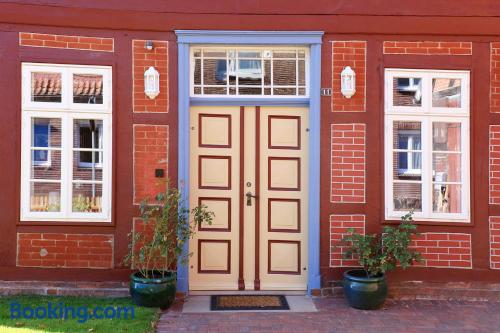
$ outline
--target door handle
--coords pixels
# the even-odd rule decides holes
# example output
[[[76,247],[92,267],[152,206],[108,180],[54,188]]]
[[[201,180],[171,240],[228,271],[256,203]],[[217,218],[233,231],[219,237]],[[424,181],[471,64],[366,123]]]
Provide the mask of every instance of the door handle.
[[[247,192],[246,195],[246,205],[248,206],[252,206],[252,198],[256,199],[257,197],[257,196],[252,194],[251,192]]]

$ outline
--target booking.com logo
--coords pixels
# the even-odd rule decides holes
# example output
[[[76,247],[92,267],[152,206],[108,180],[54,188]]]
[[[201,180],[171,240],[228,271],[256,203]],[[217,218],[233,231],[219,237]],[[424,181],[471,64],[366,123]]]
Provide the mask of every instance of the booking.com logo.
[[[57,303],[49,302],[45,305],[34,307],[28,305],[24,306],[21,304],[13,301],[10,305],[10,318],[13,319],[75,319],[80,323],[84,323],[90,319],[134,319],[135,313],[133,306],[109,306],[105,307],[97,306],[90,308],[86,306],[75,306],[67,305],[61,302]]]

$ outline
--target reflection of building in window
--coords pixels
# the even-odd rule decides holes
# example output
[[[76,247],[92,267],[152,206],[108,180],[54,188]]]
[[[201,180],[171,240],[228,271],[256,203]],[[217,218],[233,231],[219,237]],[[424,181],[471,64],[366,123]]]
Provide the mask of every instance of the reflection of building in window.
[[[101,75],[85,74],[73,74],[73,103],[96,104],[103,104],[103,79]]]
[[[90,167],[94,166],[98,168],[102,167],[102,151],[90,151],[91,150],[100,149],[102,150],[102,123],[96,124],[96,120],[80,120],[78,123],[78,131],[77,135],[79,148],[90,149],[87,151],[79,151],[78,165],[81,167]],[[91,156],[93,152],[94,156]]]
[[[276,50],[266,50],[257,48],[248,50],[214,48],[206,48],[193,50],[192,67],[193,95],[259,95],[306,96],[306,51],[292,48]]]
[[[420,78],[414,78],[410,77],[400,78],[402,77],[393,79],[394,103],[395,106],[420,106],[422,97],[421,85],[422,81]]]
[[[420,131],[414,130],[400,130],[398,134],[398,145],[401,149],[405,149],[409,150],[405,153],[400,153],[398,156],[398,171],[400,176],[407,176],[409,177],[421,174],[421,153],[416,151],[420,151],[421,148]]]
[[[34,121],[33,128],[33,147],[40,148],[48,148],[50,140],[50,132],[49,119],[42,119],[40,118]],[[49,150],[43,150],[35,149],[33,152],[33,164],[37,166],[50,166],[51,162],[50,158],[51,154]]]
[[[432,80],[432,91],[433,107],[461,107],[461,79],[456,79],[436,78]]]

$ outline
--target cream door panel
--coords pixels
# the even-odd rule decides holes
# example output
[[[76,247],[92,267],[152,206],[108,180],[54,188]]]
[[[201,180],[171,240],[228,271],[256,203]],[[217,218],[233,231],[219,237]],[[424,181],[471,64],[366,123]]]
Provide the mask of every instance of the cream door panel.
[[[190,250],[193,254],[190,259],[189,268],[189,286],[191,290],[236,290],[238,277],[239,218],[240,140],[239,136],[240,116],[240,107],[192,107],[190,111],[191,124],[190,139],[190,207],[202,204],[206,205],[215,215],[213,224],[199,226],[196,235],[190,242]]]
[[[197,234],[190,242],[190,251],[194,254],[190,259],[189,286],[191,290],[237,290],[239,285],[246,290],[260,289],[265,290],[305,290],[307,285],[307,233],[308,109],[296,107],[191,107],[191,127],[190,206],[205,205],[215,214],[213,225],[199,225]],[[246,196],[248,192],[256,197],[251,199],[248,205]]]
[[[260,192],[259,196],[260,206],[260,286],[262,290],[305,290],[307,286],[307,213],[308,209],[307,202],[308,188],[307,184],[308,164],[308,109],[297,107],[261,107],[260,112],[260,132],[261,136],[260,145]]]

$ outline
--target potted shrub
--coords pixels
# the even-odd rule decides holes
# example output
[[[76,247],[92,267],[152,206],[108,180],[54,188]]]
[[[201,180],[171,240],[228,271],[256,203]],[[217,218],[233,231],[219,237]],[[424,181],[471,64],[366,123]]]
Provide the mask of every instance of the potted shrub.
[[[412,235],[417,234],[415,225],[412,218],[413,213],[411,212],[401,217],[401,223],[396,226],[385,226],[381,234],[362,235],[354,232],[354,229],[349,229],[349,234],[342,239],[342,243],[347,246],[347,251],[343,253],[345,259],[357,259],[362,268],[349,270],[344,273],[343,286],[345,294],[350,306],[359,309],[367,310],[380,308],[384,303],[387,296],[387,284],[385,276],[386,272],[393,270],[398,266],[404,269],[412,265],[414,261],[420,261],[420,254],[409,248]]]
[[[215,214],[208,211],[206,206],[197,206],[190,210],[186,208],[182,201],[181,192],[175,188],[167,187],[166,191],[156,195],[154,201],[150,202],[146,199],[140,205],[141,216],[143,225],[142,232],[135,232],[128,234],[132,241],[129,245],[129,252],[125,258],[125,263],[130,264],[132,268],[138,270],[130,276],[130,293],[135,304],[141,306],[167,308],[171,305],[175,298],[176,290],[176,273],[175,268],[178,258],[185,263],[191,254],[182,256],[184,245],[194,236],[197,225],[201,223],[211,224]]]

